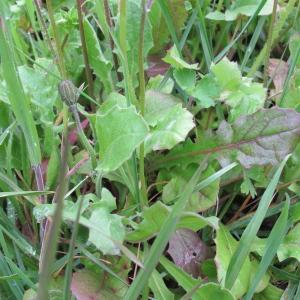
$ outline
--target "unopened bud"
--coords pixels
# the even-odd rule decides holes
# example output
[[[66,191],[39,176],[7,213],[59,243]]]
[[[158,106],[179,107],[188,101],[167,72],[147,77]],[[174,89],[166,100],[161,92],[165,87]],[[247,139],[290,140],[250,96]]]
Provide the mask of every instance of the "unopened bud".
[[[62,101],[63,101],[70,107],[76,104],[78,99],[80,95],[80,90],[77,88],[75,86],[72,81],[68,80],[64,80],[59,83],[58,88]]]

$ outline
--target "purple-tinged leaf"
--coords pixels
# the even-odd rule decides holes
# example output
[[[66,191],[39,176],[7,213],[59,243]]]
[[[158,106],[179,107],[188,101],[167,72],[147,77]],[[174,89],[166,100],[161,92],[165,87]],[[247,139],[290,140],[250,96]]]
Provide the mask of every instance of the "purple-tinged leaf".
[[[256,165],[262,166],[270,164],[275,165],[279,163],[286,155],[292,152],[300,140],[300,114],[294,110],[275,107],[270,109],[262,109],[251,115],[242,116],[236,120],[233,124],[223,121],[220,125],[216,135],[209,135],[197,143],[193,143],[189,140],[182,145],[177,146],[164,157],[157,160],[151,164],[153,169],[164,167],[169,168],[179,164],[184,165],[201,161],[203,155],[211,154],[215,154],[222,164],[228,163],[229,161],[238,160],[246,169]]]
[[[194,231],[187,229],[178,229],[173,235],[170,240],[169,243],[168,253],[172,258],[176,265],[180,267],[185,271],[197,278],[200,274],[200,263],[209,257],[210,253],[210,250]]]

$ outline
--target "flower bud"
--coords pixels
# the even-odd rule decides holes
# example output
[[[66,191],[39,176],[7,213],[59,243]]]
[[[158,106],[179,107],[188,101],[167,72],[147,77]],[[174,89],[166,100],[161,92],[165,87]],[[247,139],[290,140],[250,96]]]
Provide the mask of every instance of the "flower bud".
[[[76,105],[78,99],[80,95],[80,90],[77,88],[75,86],[72,81],[68,80],[64,80],[59,83],[58,88],[62,101],[64,101],[69,107],[73,105]]]

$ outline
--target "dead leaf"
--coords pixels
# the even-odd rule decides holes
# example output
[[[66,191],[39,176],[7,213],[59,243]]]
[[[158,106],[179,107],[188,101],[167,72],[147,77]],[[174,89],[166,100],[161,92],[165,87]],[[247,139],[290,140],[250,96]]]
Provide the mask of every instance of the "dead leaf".
[[[175,264],[180,267],[188,273],[195,277],[199,277],[200,273],[200,263],[210,256],[210,250],[202,240],[199,237],[195,232],[189,229],[178,229],[171,238],[169,242],[169,247],[167,251],[172,258]]]
[[[287,75],[289,66],[288,67],[288,63],[279,59],[270,59],[269,62],[268,71],[268,75],[272,78],[274,85],[275,89],[272,94],[277,94],[281,92],[283,88]]]

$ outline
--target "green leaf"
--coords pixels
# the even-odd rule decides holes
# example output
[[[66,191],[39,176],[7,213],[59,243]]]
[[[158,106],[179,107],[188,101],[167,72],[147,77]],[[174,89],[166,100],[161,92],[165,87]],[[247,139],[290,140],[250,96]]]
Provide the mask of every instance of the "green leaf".
[[[217,84],[221,87],[220,100],[224,102],[231,107],[230,114],[230,121],[234,121],[239,117],[243,115],[251,114],[255,112],[259,109],[263,107],[265,100],[266,92],[262,84],[256,83],[252,83],[251,79],[243,77],[242,76],[237,64],[233,62],[230,62],[226,57],[217,64],[212,66],[211,70],[215,77]]]
[[[195,87],[196,79],[196,74],[194,70],[190,69],[175,69],[173,74],[176,81],[180,87],[181,89],[186,90],[192,89]]]
[[[242,78],[241,73],[238,67],[237,63],[229,61],[227,57],[224,57],[221,61],[216,64],[211,65],[211,71],[214,75],[219,85],[222,90],[235,90],[240,86],[242,82]]]
[[[140,29],[141,7],[141,2],[134,0],[127,0],[126,23],[126,27],[127,55],[128,63],[130,71],[130,74],[135,75],[138,71],[138,47],[137,47],[139,39]],[[152,31],[151,24],[146,13],[146,17],[144,29],[144,38],[143,51],[144,57],[147,57],[148,53],[153,46]]]
[[[253,16],[260,3],[260,0],[238,0],[233,3],[230,8],[225,11],[225,13],[222,13],[218,11],[211,12],[206,15],[206,18],[213,20],[219,21],[223,20],[228,21],[233,21],[237,19],[239,15],[252,16]],[[262,16],[269,15],[272,13],[273,4],[274,0],[267,0],[265,4],[260,11],[258,15]]]
[[[232,236],[225,226],[221,225],[218,231],[217,229],[215,242],[216,244],[216,254],[215,261],[217,268],[218,279],[222,286],[226,285],[225,284],[225,280],[229,264],[235,251],[237,250],[238,243]],[[249,284],[250,278],[251,268],[251,264],[248,255],[245,260],[245,264],[242,267],[236,279],[235,283],[231,289],[232,292],[236,298],[240,298],[242,296],[247,292]]]
[[[101,162],[100,165],[101,169],[105,172],[113,171],[120,167],[124,162],[130,158],[133,152],[145,138],[148,132],[148,126],[142,117],[138,114],[133,106],[126,108],[120,108],[119,106],[115,106],[104,114],[98,112],[96,116],[96,133],[100,148],[99,154]]]
[[[183,108],[181,104],[178,104],[167,111],[165,115],[158,121],[155,127],[150,129],[150,133],[145,140],[145,154],[152,150],[156,151],[157,150],[171,149],[177,144],[185,140],[186,137],[190,131],[195,125],[193,120],[193,116],[187,109]]]
[[[122,223],[122,217],[115,214],[109,213],[116,208],[116,204],[115,199],[112,195],[107,189],[103,188],[100,202],[96,204],[92,209],[92,213],[89,222],[94,226],[90,228],[88,240],[94,244],[97,248],[101,250],[104,255],[108,254],[113,255],[119,255],[120,251],[119,246],[115,244],[114,240],[121,244],[123,242],[125,235],[125,229]],[[100,228],[102,232],[102,236],[99,236],[99,231],[94,229],[94,227]]]
[[[153,126],[152,127],[156,126],[159,121],[163,120],[163,119],[173,107],[181,103],[180,99],[172,95],[153,90],[149,90],[146,92],[145,99],[145,115],[144,117],[149,126]]]
[[[163,187],[162,198],[163,202],[167,204],[172,203],[176,200],[181,193],[183,188],[191,177],[194,172],[195,172],[196,166],[194,163],[184,168],[177,167],[170,170],[162,170],[159,174],[158,178],[158,182],[163,181],[170,181]],[[199,212],[204,211],[211,207],[215,205],[218,196],[219,190],[219,180],[216,180],[204,189],[194,193],[191,196],[186,207],[186,211]],[[199,180],[200,181],[207,177],[211,175],[215,172],[212,166],[209,166],[202,174]]]
[[[83,24],[84,30],[87,49],[88,56],[91,67],[94,71],[103,84],[107,92],[108,93],[112,91],[113,89],[111,74],[112,65],[110,61],[106,59],[101,49],[97,35],[92,26],[87,19],[84,19]]]
[[[174,46],[169,50],[168,49],[167,54],[162,60],[169,64],[176,69],[188,69],[197,70],[198,68],[198,64],[189,64],[187,63],[181,58],[179,53],[175,46]]]
[[[294,228],[292,228],[284,239],[277,252],[277,254],[279,261],[282,261],[286,259],[291,257],[296,258],[299,262],[300,260],[300,250],[299,252],[300,244],[300,223],[297,223]]]
[[[253,300],[280,300],[283,293],[283,290],[271,284],[269,284],[261,293],[255,294],[254,295]]]
[[[113,277],[107,275],[105,272],[98,273],[85,269],[73,273],[72,282],[71,286],[72,294],[79,300],[89,299],[100,300],[116,300],[121,298],[125,293],[127,289],[126,285]],[[103,282],[100,289],[99,286],[99,282]]]
[[[126,240],[131,242],[135,242],[142,241],[152,238],[157,235],[160,230],[163,223],[170,213],[172,207],[167,206],[158,201],[148,208],[144,208],[142,215],[143,220],[137,224],[131,223],[130,225],[134,227],[134,230],[126,234]],[[206,226],[210,226],[216,229],[218,228],[218,218],[212,216],[206,218],[198,214],[194,213],[184,212],[181,217],[176,227],[177,229],[182,228],[186,228],[190,229],[194,231],[198,231]]]
[[[264,219],[267,212],[269,206],[273,198],[273,195],[277,186],[282,171],[290,155],[287,155],[280,165],[264,193],[259,203],[259,205],[255,214],[246,228],[243,233],[238,246],[233,255],[230,261],[227,272],[226,277],[226,287],[232,288],[237,277],[248,258],[248,254],[250,253],[252,244],[256,237],[258,231]]]
[[[57,87],[59,82],[58,78],[52,75],[60,76],[58,70],[55,64],[53,64],[53,60],[48,59],[44,58],[38,58],[32,68],[25,65],[18,67],[19,75],[25,91],[30,97],[32,101],[42,112],[42,119],[46,122],[52,122],[54,118],[53,108],[56,100],[58,99],[58,91]]]
[[[286,203],[279,217],[274,226],[267,240],[265,249],[260,263],[258,267],[253,280],[250,285],[249,289],[245,297],[245,300],[251,300],[261,279],[262,279],[276,254],[276,252],[279,247],[286,232],[287,226],[290,201],[291,199],[287,198]]]
[[[210,74],[204,76],[201,80],[197,82],[196,86],[191,90],[191,95],[194,97],[197,104],[204,108],[208,108],[215,105],[215,101],[217,100],[220,95],[221,90],[215,78]]]
[[[153,53],[161,52],[165,45],[169,42],[170,38],[169,30],[166,23],[165,18],[162,13],[160,5],[158,0],[154,0],[149,13],[149,18],[152,25],[152,33],[154,46],[151,51]],[[168,0],[166,5],[169,9],[169,13],[171,17],[170,20],[174,26],[177,33],[182,29],[187,18],[188,14],[184,6],[185,0]]]
[[[41,161],[41,153],[38,134],[37,131],[30,107],[29,99],[27,98],[20,80],[19,75],[16,70],[14,59],[16,57],[14,50],[13,45],[10,45],[11,37],[9,33],[9,28],[6,27],[6,23],[4,18],[2,18],[2,24],[0,27],[0,44],[1,66],[6,84],[7,85],[8,97],[18,124],[19,124],[25,137],[29,157],[32,166],[38,166]]]
[[[173,300],[174,298],[174,294],[170,292],[170,291],[167,287],[162,277],[157,270],[154,270],[149,280],[149,286],[152,291],[154,294],[155,299],[160,300]]]
[[[193,277],[178,267],[164,256],[163,255],[160,259],[160,263],[166,270],[176,281],[186,292],[188,292],[194,288],[197,284],[201,283],[201,280],[193,278]],[[199,299],[195,297],[199,295],[196,291],[194,300]]]
[[[218,284],[214,283],[206,283],[202,285],[201,285],[199,289],[197,289],[196,296],[197,294],[197,299],[201,300],[214,299],[231,300],[235,300],[235,298],[230,291],[222,287]]]

